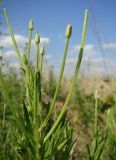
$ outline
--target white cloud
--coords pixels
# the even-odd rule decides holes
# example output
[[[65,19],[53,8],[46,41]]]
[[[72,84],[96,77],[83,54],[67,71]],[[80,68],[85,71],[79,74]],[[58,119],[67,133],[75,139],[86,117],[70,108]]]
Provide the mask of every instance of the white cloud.
[[[16,57],[17,55],[15,51],[13,50],[8,50],[10,51],[5,51],[3,55],[5,58],[10,57]]]
[[[4,48],[12,48],[13,46],[12,40],[10,36],[3,36],[0,38],[1,44]],[[27,41],[27,37],[20,35],[16,34],[15,37],[15,39],[19,47],[20,45],[20,47],[24,46]]]
[[[116,43],[106,43],[101,46],[105,49],[116,49]]]
[[[42,44],[46,44],[50,43],[50,39],[47,37],[41,37],[40,40],[41,45]]]
[[[18,47],[23,49],[25,46],[25,45],[28,41],[28,37],[22,35],[16,34],[14,36],[18,46],[20,46]],[[12,40],[10,36],[1,36],[0,40],[1,46],[3,46],[5,48],[13,48],[13,45]],[[41,37],[40,40],[40,46],[42,44],[46,45],[46,44],[50,43],[50,39],[47,37]],[[33,37],[32,42],[33,47],[35,45],[35,41]]]
[[[52,56],[51,54],[45,54],[45,57],[44,55],[45,60],[49,60],[53,57]]]
[[[86,45],[85,45],[84,49],[83,60],[84,62],[87,61],[96,54],[95,49],[93,44],[88,44]],[[80,45],[76,45],[72,47],[70,51],[70,52],[75,54],[72,55],[71,53],[71,57],[68,57],[66,63],[67,64],[69,65],[74,64],[77,62],[77,53],[79,53],[80,47]]]
[[[40,46],[43,45],[45,46],[46,45],[50,43],[50,39],[47,37],[41,37],[40,40]],[[36,40],[32,39],[32,48],[33,46],[35,50],[35,41]],[[27,41],[28,41],[28,40],[27,39]]]
[[[9,66],[13,68],[18,69],[20,68],[20,64],[16,62],[17,63],[10,63]]]
[[[6,60],[8,60],[9,67],[18,71],[20,70],[20,65],[18,59],[18,57],[13,45],[12,40],[10,36],[1,36],[0,38],[0,42],[1,46],[5,47],[2,49],[4,50],[0,50],[0,56],[4,56],[2,57]],[[21,53],[22,55],[24,52],[24,50],[26,46],[26,44],[28,41],[28,37],[22,35],[16,34],[15,33],[15,37],[19,50]],[[31,52],[30,57],[31,55],[31,60],[35,58],[36,47],[35,43],[35,39],[33,37],[32,39],[31,48]],[[41,37],[40,40],[40,48],[42,44],[43,45],[45,46],[46,49],[46,46],[50,43],[50,39],[47,37]],[[46,65],[46,60],[49,61],[52,57],[52,55],[48,53],[47,54],[45,49],[44,61],[45,59],[44,64],[44,69]]]
[[[0,43],[2,47],[3,45],[4,49],[4,53],[0,52],[0,55],[4,56],[4,58],[9,58],[9,59],[14,57],[15,59],[17,56],[17,54],[15,50],[14,49],[11,37],[9,35],[7,36],[1,36],[0,39]],[[28,41],[28,37],[22,35],[16,34],[15,35],[15,39],[17,43],[19,50],[21,53],[21,55],[24,51],[25,46],[26,48],[26,44]],[[46,45],[50,43],[50,39],[47,37],[41,37],[40,40],[40,46],[42,45]],[[31,53],[35,53],[36,48],[35,50],[35,48],[36,44],[35,46],[35,41],[33,37],[31,45]],[[50,59],[50,55],[45,56],[48,57],[45,59]],[[32,55],[31,55],[32,57],[34,56]]]
[[[70,65],[71,64],[75,64],[77,61],[78,60],[74,57],[68,57],[66,61],[67,62],[65,63]]]
[[[86,44],[88,45],[85,45],[84,53],[83,55],[81,68],[81,72],[87,74],[95,73],[96,75],[96,73],[102,75],[102,74],[107,75],[109,72],[109,74],[114,73],[116,73],[115,65],[116,63],[116,59],[110,58],[106,56],[104,57],[106,58],[103,58],[100,52],[95,46],[91,44]],[[80,46],[78,45],[76,45],[72,47],[72,52],[70,53],[74,53],[69,57],[67,57],[67,59],[66,63],[70,68],[74,65],[76,64],[78,58],[78,54],[76,53],[79,53]]]
[[[90,51],[94,49],[94,45],[92,44],[88,44],[84,46],[84,48],[85,52]],[[73,49],[76,51],[79,51],[80,47],[80,45],[76,45],[74,47],[73,45]]]

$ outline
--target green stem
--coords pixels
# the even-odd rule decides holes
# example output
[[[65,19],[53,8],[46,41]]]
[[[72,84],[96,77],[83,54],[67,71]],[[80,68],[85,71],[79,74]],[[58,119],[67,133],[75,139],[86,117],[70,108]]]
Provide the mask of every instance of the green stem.
[[[4,108],[3,115],[3,130],[5,128],[5,124],[6,112],[6,104],[4,104]]]
[[[59,77],[56,88],[55,93],[53,99],[51,103],[50,110],[48,114],[48,119],[49,117],[49,116],[51,113],[54,107],[56,100],[59,90],[62,78],[64,70],[66,58],[69,44],[69,38],[67,38],[66,41],[66,43],[64,51],[64,55],[63,59],[60,73]]]
[[[30,55],[31,42],[32,36],[32,30],[29,30],[29,35],[28,46],[26,56],[28,61],[29,61]]]
[[[96,90],[95,97],[95,109],[94,122],[94,133],[93,146],[93,153],[95,153],[97,147],[98,133],[98,94]]]
[[[43,54],[40,54],[40,74],[42,77],[42,73],[43,61]]]
[[[35,72],[37,72],[39,68],[38,69],[38,65],[39,59],[38,61],[39,57],[39,46],[40,45],[36,44],[36,52],[35,65]]]
[[[41,84],[42,76],[42,72],[43,60],[43,54],[40,54],[40,86],[39,93],[39,97],[40,107],[41,105]]]
[[[52,134],[53,132],[56,128],[60,121],[66,110],[66,108],[70,100],[74,87],[74,86],[76,82],[79,71],[80,66],[82,58],[85,41],[86,35],[87,26],[88,16],[88,12],[89,11],[85,10],[85,15],[83,28],[82,37],[80,50],[77,63],[76,66],[74,75],[71,85],[69,92],[63,107],[58,117],[50,130],[46,136],[45,136],[43,144],[44,143],[45,143]]]
[[[35,63],[35,67],[34,80],[34,123],[36,123],[37,113],[37,104],[38,106],[37,102],[37,98],[38,94],[37,89],[37,85],[38,71],[38,57],[39,53],[38,55],[39,51],[39,46],[40,45],[36,44],[36,54]]]
[[[6,18],[6,20],[9,30],[12,40],[15,50],[22,65],[23,65],[23,60],[20,52],[17,45],[16,41],[14,37],[14,34],[12,28],[10,24],[10,21],[8,17],[7,11],[8,10],[4,9],[4,13]]]
[[[97,95],[95,96],[95,126],[94,126],[94,135],[96,135],[97,134],[97,129],[98,127],[97,127],[98,125],[97,115],[98,115],[97,110],[98,109],[98,98],[97,98]],[[96,93],[97,94],[97,93]]]
[[[45,126],[48,121],[50,117],[51,113],[53,110],[56,100],[59,90],[62,78],[64,70],[66,58],[69,44],[69,38],[66,38],[66,43],[64,51],[64,56],[63,57],[62,64],[59,77],[56,88],[54,96],[50,106],[50,109],[45,120],[44,121],[42,125],[39,129],[40,132],[41,130],[44,126]]]
[[[38,99],[39,93],[40,88],[41,90],[40,86],[41,88],[40,83],[40,81],[38,75],[39,77],[38,73],[39,75],[39,43],[36,43],[36,51],[35,66],[35,70],[34,85],[34,123],[35,127],[34,131],[35,137],[35,142],[36,146],[35,144],[36,155],[36,159],[39,160],[39,154],[38,150],[39,140],[38,125],[37,117],[38,115],[38,111],[39,103],[40,103]],[[39,88],[38,86],[39,84]]]

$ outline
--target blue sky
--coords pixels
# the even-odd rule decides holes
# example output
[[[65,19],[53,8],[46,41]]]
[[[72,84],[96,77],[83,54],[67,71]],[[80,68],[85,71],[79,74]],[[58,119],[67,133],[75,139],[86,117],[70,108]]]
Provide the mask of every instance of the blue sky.
[[[104,61],[103,59],[104,57],[107,64],[107,67],[111,69],[112,68],[108,66],[108,62],[113,66],[115,62],[116,40],[116,20],[115,22],[116,14],[116,1],[114,0],[56,0],[5,0],[1,7],[2,8],[6,8],[8,11],[9,17],[11,21],[12,26],[16,35],[22,35],[25,39],[28,35],[28,22],[30,18],[33,18],[35,31],[38,31],[41,37],[49,39],[49,43],[46,42],[46,54],[48,58],[48,63],[53,65],[57,68],[59,68],[64,47],[65,41],[65,29],[67,24],[71,24],[73,28],[72,38],[71,38],[69,50],[67,63],[67,67],[72,69],[72,67],[75,63],[75,60],[78,54],[79,44],[80,44],[82,27],[84,15],[84,9],[88,9],[89,13],[89,17],[88,28],[86,43],[85,58],[84,58],[86,63],[83,66],[85,67],[91,59],[91,68],[96,66],[97,70],[105,70],[103,65]],[[1,13],[2,25],[2,31],[7,33],[7,27],[4,16]],[[17,61],[15,57],[13,62]],[[102,54],[100,47],[102,47]]]

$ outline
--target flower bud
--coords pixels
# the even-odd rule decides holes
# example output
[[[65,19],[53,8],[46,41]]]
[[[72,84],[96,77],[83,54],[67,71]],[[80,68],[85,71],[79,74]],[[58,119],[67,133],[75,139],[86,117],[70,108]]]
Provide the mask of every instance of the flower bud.
[[[98,90],[96,90],[95,93],[95,99],[98,99]]]
[[[43,55],[44,55],[44,46],[42,44],[42,47],[40,49],[40,54]]]
[[[36,33],[35,38],[35,43],[38,44],[40,43],[40,38],[38,34],[39,33]]]
[[[72,27],[69,23],[69,25],[67,25],[66,32],[65,34],[66,38],[70,39],[69,38],[71,37],[72,31]]]
[[[32,18],[29,22],[29,30],[32,31],[33,29],[33,23]]]

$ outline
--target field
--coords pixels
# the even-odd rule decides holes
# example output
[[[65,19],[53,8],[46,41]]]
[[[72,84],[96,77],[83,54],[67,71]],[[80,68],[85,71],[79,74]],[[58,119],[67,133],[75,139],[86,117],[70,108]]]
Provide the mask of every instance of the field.
[[[82,30],[82,36],[78,59],[77,60],[74,73],[71,78],[63,77],[66,60],[70,39],[72,35],[72,25],[67,25],[65,36],[66,42],[65,41],[64,53],[62,59],[61,69],[58,78],[56,78],[56,74],[53,68],[48,67],[47,73],[44,73],[43,61],[45,52],[44,46],[39,46],[41,40],[37,32],[35,35],[35,47],[36,45],[35,62],[30,62],[30,52],[33,29],[33,21],[29,20],[29,37],[25,54],[23,56],[21,53],[16,42],[14,35],[6,9],[4,9],[4,13],[9,31],[20,65],[20,69],[18,72],[14,69],[10,68],[4,60],[4,57],[0,57],[0,138],[1,136],[0,145],[0,159],[3,160],[73,160],[115,160],[116,154],[116,91],[115,76],[111,79],[107,76],[105,77],[79,74],[81,63],[83,56],[87,31],[88,17],[88,10],[85,10],[84,20]]]

